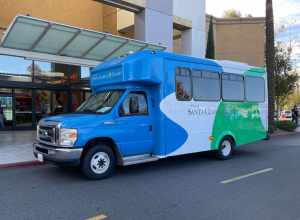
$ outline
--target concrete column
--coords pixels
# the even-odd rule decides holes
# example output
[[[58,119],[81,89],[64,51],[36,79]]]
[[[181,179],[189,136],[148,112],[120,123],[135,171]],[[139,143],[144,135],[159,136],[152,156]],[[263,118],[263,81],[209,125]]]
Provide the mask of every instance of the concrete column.
[[[174,0],[174,15],[192,21],[192,28],[182,32],[182,46],[181,44],[182,53],[196,57],[200,57],[201,58],[205,56],[206,29],[205,0]]]
[[[205,36],[205,32],[199,30],[195,28],[193,28],[183,31],[182,32],[181,51],[183,54],[190,55],[196,57],[204,57],[205,45],[206,40]]]
[[[146,6],[144,11],[135,14],[135,39],[148,42],[156,44],[160,44],[167,47],[167,51],[172,51],[173,47],[173,0],[165,0],[161,1],[155,0],[146,0]]]

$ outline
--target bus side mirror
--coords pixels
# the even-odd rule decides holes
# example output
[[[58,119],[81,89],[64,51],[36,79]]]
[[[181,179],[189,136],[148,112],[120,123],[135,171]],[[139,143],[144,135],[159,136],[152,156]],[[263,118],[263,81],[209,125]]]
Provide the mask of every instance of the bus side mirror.
[[[139,113],[139,108],[138,97],[134,96],[132,97],[130,97],[129,104],[129,110],[131,114],[135,114]]]

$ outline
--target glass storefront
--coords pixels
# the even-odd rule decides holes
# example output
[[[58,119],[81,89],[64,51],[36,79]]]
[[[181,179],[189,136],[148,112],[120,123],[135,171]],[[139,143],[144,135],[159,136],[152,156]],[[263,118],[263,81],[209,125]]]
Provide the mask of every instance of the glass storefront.
[[[32,91],[28,89],[17,89],[13,92],[15,92],[15,122],[17,127],[32,127],[32,106],[33,108],[32,101]]]
[[[13,102],[12,95],[12,91],[13,90],[9,89],[0,88],[0,108],[2,109],[3,115],[2,115],[0,120],[3,120],[2,123],[0,121],[0,130],[2,127],[2,129],[6,127],[6,128],[10,128],[12,127],[13,117],[13,108],[12,104]]]
[[[1,127],[2,123],[0,121],[0,130],[35,128],[38,121],[43,118],[49,116],[73,112],[90,94],[88,87],[88,80],[90,73],[90,69],[86,67],[74,66],[64,64],[52,63],[42,61],[28,60],[23,58],[0,55],[0,105],[3,112],[4,126]]]

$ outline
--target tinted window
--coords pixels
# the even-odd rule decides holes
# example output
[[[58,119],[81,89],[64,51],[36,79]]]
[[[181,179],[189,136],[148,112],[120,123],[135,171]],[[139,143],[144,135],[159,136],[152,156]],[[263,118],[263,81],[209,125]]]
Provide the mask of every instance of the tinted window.
[[[258,77],[252,77],[248,76],[245,78],[246,92],[246,97],[247,101],[256,102],[264,102],[265,100],[265,82],[264,78]]]
[[[191,81],[190,70],[186,68],[177,68],[176,71],[176,96],[177,100],[182,101],[187,101],[191,100],[192,95]]]
[[[195,70],[192,71],[193,91],[193,98],[196,100],[207,100],[207,101],[211,100],[211,101],[220,99],[220,79],[219,74],[211,72]]]
[[[120,114],[124,116],[135,115],[144,115],[148,114],[148,108],[146,94],[143,92],[131,92],[127,97],[124,102],[120,110]]]
[[[226,73],[222,75],[222,90],[223,98],[224,100],[233,101],[243,101],[244,99],[244,81],[243,76],[234,74],[228,74]]]

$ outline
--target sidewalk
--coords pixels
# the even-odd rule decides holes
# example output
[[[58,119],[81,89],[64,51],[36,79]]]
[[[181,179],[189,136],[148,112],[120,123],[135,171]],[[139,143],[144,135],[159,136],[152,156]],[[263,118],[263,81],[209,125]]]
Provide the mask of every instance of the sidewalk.
[[[37,162],[33,155],[32,151],[32,147],[33,139],[34,141],[36,135],[36,131],[1,131],[0,134],[0,167],[10,166],[10,165],[22,163],[23,164],[33,163]]]

